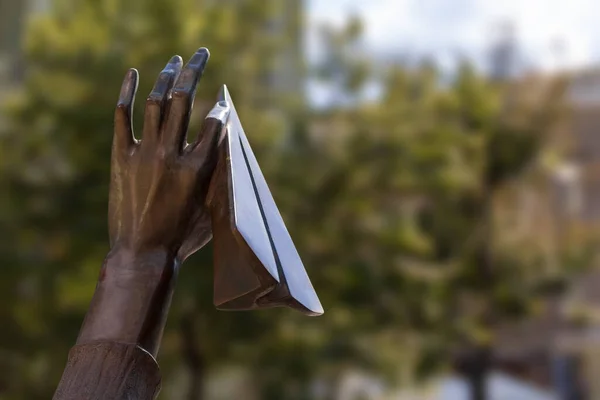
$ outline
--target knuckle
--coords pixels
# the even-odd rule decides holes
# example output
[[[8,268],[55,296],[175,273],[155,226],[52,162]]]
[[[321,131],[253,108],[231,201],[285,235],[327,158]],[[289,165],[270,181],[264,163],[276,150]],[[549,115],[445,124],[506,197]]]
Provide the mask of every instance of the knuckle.
[[[116,105],[115,113],[115,117],[118,118],[125,119],[129,116],[131,108],[128,104],[120,103]]]
[[[151,108],[160,107],[161,107],[164,101],[164,95],[163,95],[159,93],[154,93],[153,91],[148,97],[146,101],[147,107]]]
[[[172,93],[172,97],[178,99],[186,99],[190,97],[191,95],[191,90],[185,87],[179,87],[174,89]]]
[[[189,174],[197,174],[201,166],[201,161],[191,153],[188,153],[178,159],[178,164],[181,170],[182,170]]]
[[[116,110],[119,111],[129,111],[131,105],[126,102],[119,102],[116,107]]]
[[[160,81],[168,81],[172,79],[175,75],[175,71],[172,69],[166,69],[160,72],[158,79]]]
[[[164,145],[160,144],[156,147],[156,150],[155,157],[157,161],[163,162],[168,161],[169,157],[169,154],[166,149]]]

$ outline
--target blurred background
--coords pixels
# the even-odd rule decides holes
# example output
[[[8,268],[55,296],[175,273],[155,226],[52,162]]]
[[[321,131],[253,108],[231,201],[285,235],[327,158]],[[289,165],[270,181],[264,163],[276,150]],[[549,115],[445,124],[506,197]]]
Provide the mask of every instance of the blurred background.
[[[326,311],[323,317],[309,318],[287,309],[242,313],[217,312],[212,304],[212,250],[210,245],[186,262],[180,277],[159,357],[164,377],[161,400],[272,399],[304,400],[421,399],[600,400],[600,272],[597,254],[600,224],[600,41],[594,0],[540,0],[495,2],[483,0],[127,0],[0,0],[0,327],[0,400],[51,398],[90,301],[108,245],[106,219],[113,112],[127,67],[136,67],[142,76],[134,120],[142,121],[143,102],[160,70],[174,53],[188,58],[201,45],[213,53],[197,95],[191,131],[193,137],[223,82],[228,85],[259,162]]]

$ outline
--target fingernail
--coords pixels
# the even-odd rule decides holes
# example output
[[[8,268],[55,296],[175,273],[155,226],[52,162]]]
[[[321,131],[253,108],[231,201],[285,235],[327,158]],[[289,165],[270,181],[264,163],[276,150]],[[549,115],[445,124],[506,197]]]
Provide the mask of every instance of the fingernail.
[[[170,59],[169,64],[182,64],[183,62],[183,61],[182,57],[178,55],[175,55]]]
[[[181,57],[177,55],[173,56],[164,68],[162,72],[164,72],[177,73],[180,69],[183,62]]]
[[[121,89],[118,103],[121,104],[128,103],[132,101],[131,97],[135,92],[137,88],[138,82],[138,72],[135,68],[130,68],[127,73]]]
[[[194,66],[199,66],[203,67],[206,63],[210,57],[210,53],[207,48],[202,48],[198,49],[194,55],[192,57],[189,62],[189,65]]]

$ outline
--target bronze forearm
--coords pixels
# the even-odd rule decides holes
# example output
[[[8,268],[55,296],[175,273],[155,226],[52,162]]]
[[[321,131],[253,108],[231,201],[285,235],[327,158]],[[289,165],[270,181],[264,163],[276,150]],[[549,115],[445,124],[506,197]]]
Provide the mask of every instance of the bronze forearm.
[[[99,341],[111,341],[138,345],[156,357],[176,279],[178,267],[175,257],[162,250],[135,255],[123,250],[112,252],[106,259],[101,271],[96,289],[77,341],[78,345]]]

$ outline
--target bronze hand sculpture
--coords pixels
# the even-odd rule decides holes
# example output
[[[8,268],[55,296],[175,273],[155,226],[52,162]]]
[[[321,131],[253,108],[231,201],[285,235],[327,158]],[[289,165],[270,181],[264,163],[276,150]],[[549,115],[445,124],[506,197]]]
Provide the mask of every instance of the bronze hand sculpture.
[[[142,138],[136,141],[133,133],[132,110],[138,83],[138,72],[132,68],[126,75],[115,114],[109,205],[109,226],[110,250],[102,266],[95,292],[75,345],[72,349],[62,379],[54,396],[55,400],[154,399],[160,388],[160,373],[155,361],[179,269],[184,260],[215,237],[215,304],[222,309],[249,309],[285,305],[296,308],[310,315],[319,315],[323,311],[268,189],[249,145],[226,87],[221,90],[216,106],[208,113],[195,143],[187,144],[186,136],[196,88],[209,57],[208,49],[200,48],[183,68],[180,56],[173,57],[159,76],[146,102]]]

